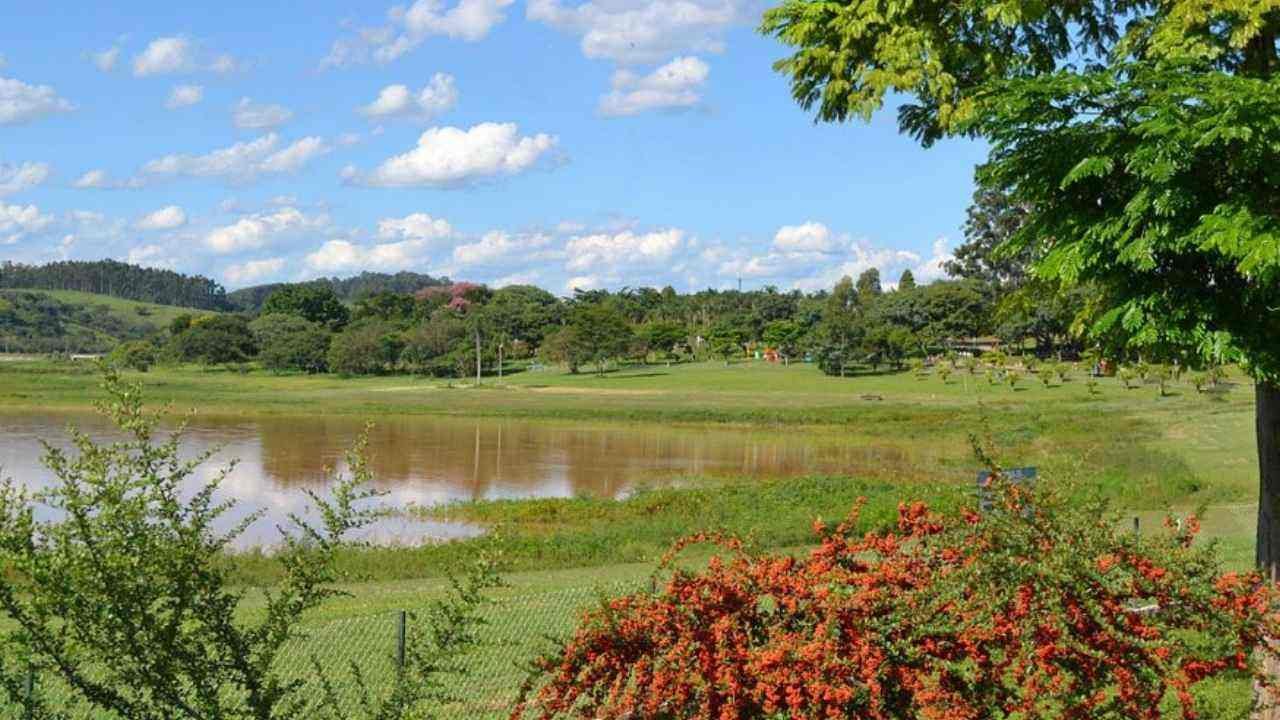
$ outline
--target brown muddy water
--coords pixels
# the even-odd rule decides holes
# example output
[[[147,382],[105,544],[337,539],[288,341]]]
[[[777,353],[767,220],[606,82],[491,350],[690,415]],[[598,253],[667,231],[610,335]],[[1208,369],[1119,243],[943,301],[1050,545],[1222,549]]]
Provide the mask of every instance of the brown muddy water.
[[[698,478],[776,478],[818,473],[853,473],[905,462],[900,450],[855,446],[829,434],[815,434],[796,429],[757,430],[616,425],[577,426],[563,423],[412,417],[380,417],[370,429],[369,448],[377,487],[388,494],[382,501],[392,508],[483,499],[586,496],[620,498],[640,488],[687,483]],[[222,484],[222,496],[237,500],[236,518],[255,510],[266,513],[238,542],[241,547],[272,545],[289,514],[306,510],[305,488],[322,491],[332,476],[326,468],[343,469],[343,456],[365,426],[364,420],[347,417],[301,417],[223,418],[198,416],[191,421],[182,447],[190,455],[217,447],[217,454],[190,481],[195,489],[234,458],[239,462]],[[54,479],[42,462],[42,441],[68,448],[67,424],[72,422],[96,439],[111,439],[116,433],[96,414],[0,413],[0,474],[32,487],[46,486]],[[395,518],[382,521],[366,532],[365,539],[375,542],[408,544],[475,534],[475,527]]]

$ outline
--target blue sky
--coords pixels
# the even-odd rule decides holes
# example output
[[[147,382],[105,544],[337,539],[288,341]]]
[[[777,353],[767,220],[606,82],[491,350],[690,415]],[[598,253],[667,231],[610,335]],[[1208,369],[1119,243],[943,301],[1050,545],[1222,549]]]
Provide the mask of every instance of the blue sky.
[[[582,288],[670,284],[682,290],[742,285],[816,288],[875,264],[891,281],[906,267],[929,279],[958,241],[981,145],[953,140],[926,151],[898,134],[890,107],[868,124],[819,126],[791,101],[785,81],[769,67],[784,49],[753,31],[762,6],[743,0],[423,0],[403,5],[318,1],[300,11],[295,3],[110,3],[111,7],[30,3],[7,13],[0,42],[0,258],[26,262],[109,257],[209,275],[231,288],[271,281],[405,269],[497,284],[532,282],[560,294]]]

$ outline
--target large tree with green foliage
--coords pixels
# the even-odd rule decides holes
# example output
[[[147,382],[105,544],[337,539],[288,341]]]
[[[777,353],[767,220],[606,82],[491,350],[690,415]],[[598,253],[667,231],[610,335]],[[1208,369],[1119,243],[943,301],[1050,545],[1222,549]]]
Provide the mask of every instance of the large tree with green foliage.
[[[305,283],[283,286],[273,292],[264,302],[261,310],[262,314],[284,314],[295,315],[333,330],[339,329],[347,323],[350,317],[350,312],[329,285],[320,283]]]
[[[796,49],[775,67],[791,78],[794,97],[825,121],[871,116],[892,92],[910,97],[899,111],[900,128],[928,144],[950,134],[982,137],[991,144],[991,159],[978,175],[982,187],[1002,190],[1028,210],[1024,225],[1004,243],[1008,253],[1030,252],[1036,259],[1033,275],[1068,286],[1093,283],[1098,289],[1085,316],[1087,330],[1115,347],[1189,349],[1209,362],[1239,361],[1256,379],[1258,452],[1261,470],[1257,563],[1272,573],[1280,569],[1280,131],[1280,3],[1275,0],[1084,0],[1050,3],[1035,0],[980,0],[884,2],[789,0],[766,13],[761,29]]]
[[[571,340],[574,354],[584,362],[593,362],[597,367],[598,373],[603,374],[605,366],[609,360],[620,357],[627,351],[632,338],[632,332],[625,320],[616,310],[604,305],[584,304],[574,309],[571,324],[572,329]]]

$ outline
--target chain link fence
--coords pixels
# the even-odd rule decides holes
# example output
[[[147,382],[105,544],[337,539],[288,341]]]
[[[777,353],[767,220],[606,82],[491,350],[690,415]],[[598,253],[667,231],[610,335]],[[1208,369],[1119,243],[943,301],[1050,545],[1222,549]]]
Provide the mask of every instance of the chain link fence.
[[[575,625],[581,611],[596,604],[602,598],[640,591],[646,585],[636,582],[501,595],[481,608],[484,623],[478,630],[480,645],[469,649],[457,662],[462,672],[444,678],[453,701],[436,712],[439,718],[506,719],[528,671],[528,663],[551,647],[551,639],[567,636]],[[391,686],[396,669],[402,614],[410,618],[423,606],[412,606],[401,609],[309,623],[303,629],[304,636],[285,646],[276,668],[286,678],[310,679],[314,676],[313,659],[324,668],[342,702],[355,709],[360,694],[350,669],[358,666],[366,684],[375,695]],[[74,718],[106,720],[110,717],[76,705],[51,674],[34,674],[34,690],[50,706]],[[24,705],[5,707],[0,703],[0,718],[27,718]]]

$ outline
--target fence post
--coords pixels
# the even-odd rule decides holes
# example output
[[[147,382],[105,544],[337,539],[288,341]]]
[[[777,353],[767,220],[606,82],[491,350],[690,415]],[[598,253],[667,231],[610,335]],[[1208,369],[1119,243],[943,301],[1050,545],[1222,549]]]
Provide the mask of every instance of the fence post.
[[[403,671],[406,660],[406,638],[407,612],[401,609],[398,614],[397,623],[397,652],[396,656],[398,669]]]

